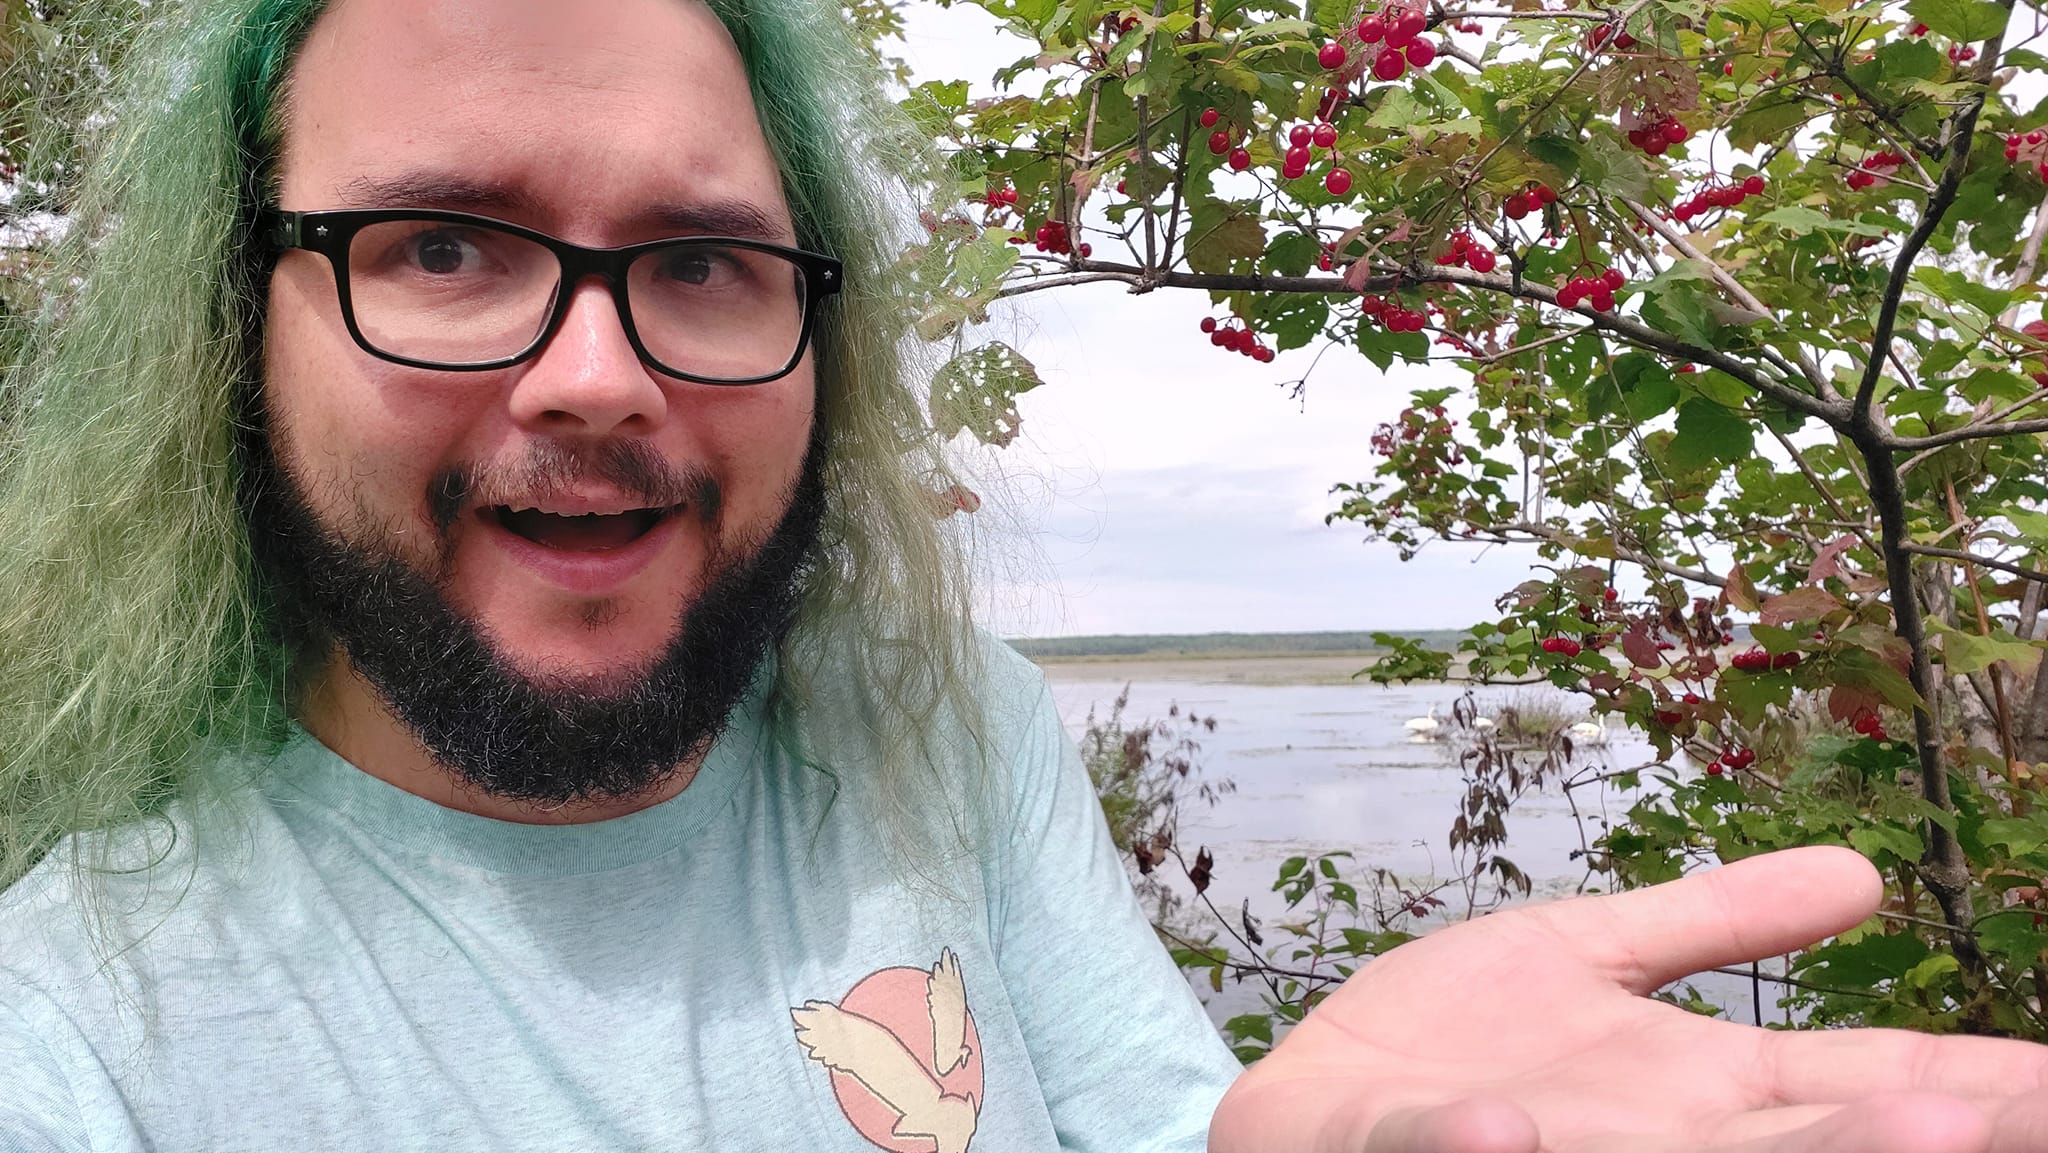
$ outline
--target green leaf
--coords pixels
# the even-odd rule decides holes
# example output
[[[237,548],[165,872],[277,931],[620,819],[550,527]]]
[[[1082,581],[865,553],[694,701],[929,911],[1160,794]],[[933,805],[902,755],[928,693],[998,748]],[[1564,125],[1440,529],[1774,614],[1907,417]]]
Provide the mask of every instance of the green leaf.
[[[2042,646],[2018,639],[2001,629],[1995,629],[1993,636],[1987,637],[1963,631],[1942,630],[1942,664],[1952,673],[1967,674],[1981,671],[1998,661],[2009,661],[2015,669],[2029,670],[2041,660]]]
[[[1671,444],[1670,457],[1675,467],[1693,469],[1713,464],[1732,464],[1744,459],[1754,450],[1754,434],[1750,425],[1729,408],[1703,398],[1686,401],[1679,409],[1675,437]]]
[[[940,369],[933,379],[930,412],[935,427],[942,438],[950,438],[965,429],[984,444],[1005,445],[1015,438],[1020,421],[1013,398],[1043,383],[1030,361],[1006,343],[994,342],[963,352]]]
[[[1887,853],[1901,861],[1916,861],[1926,851],[1921,837],[1913,831],[1888,823],[1881,823],[1850,830],[1848,836],[1850,843],[1857,851],[1874,860]]]
[[[1985,845],[2004,845],[2013,856],[2026,856],[2048,843],[2048,820],[2038,812],[2023,818],[1998,817],[1985,820],[1979,828],[1978,837]]]
[[[1991,0],[1912,0],[1905,6],[1908,13],[1935,33],[1965,43],[1985,40],[2001,32],[2006,26],[2006,9]]]
[[[1828,945],[1809,950],[1795,958],[1792,967],[1816,982],[1839,987],[1868,989],[1902,977],[1931,954],[1929,947],[1911,934],[1878,933],[1866,936],[1852,943]]]
[[[1799,205],[1785,205],[1755,218],[1757,222],[1780,228],[1795,236],[1804,235],[1817,230],[1827,228],[1834,223],[1832,218],[1820,211]]]

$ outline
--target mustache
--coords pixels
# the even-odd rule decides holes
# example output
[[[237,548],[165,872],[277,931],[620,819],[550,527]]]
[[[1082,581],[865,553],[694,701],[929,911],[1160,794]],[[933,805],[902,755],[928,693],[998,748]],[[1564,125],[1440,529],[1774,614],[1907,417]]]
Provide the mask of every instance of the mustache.
[[[664,508],[686,504],[709,524],[717,519],[723,496],[717,480],[702,466],[672,464],[645,441],[616,439],[593,443],[542,441],[531,445],[524,459],[509,467],[489,468],[472,461],[449,467],[430,478],[428,493],[429,510],[438,531],[446,537],[465,507],[545,500],[598,482],[644,502],[643,507]]]

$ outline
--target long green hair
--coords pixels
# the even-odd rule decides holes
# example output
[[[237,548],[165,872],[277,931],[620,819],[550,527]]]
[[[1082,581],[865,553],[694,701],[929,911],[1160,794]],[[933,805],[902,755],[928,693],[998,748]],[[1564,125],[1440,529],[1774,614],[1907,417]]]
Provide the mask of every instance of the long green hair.
[[[20,365],[0,381],[0,886],[23,873],[70,833],[118,826],[157,814],[203,779],[199,768],[235,751],[273,752],[288,735],[294,659],[253,567],[237,490],[252,390],[257,388],[264,265],[251,257],[253,220],[269,191],[293,57],[327,0],[190,0],[156,16],[110,77],[105,129],[65,206],[69,222],[49,300]],[[889,279],[892,237],[918,153],[834,7],[809,0],[709,0],[739,47],[803,246],[837,255],[847,266],[846,289],[828,305],[814,336],[827,499],[821,563],[806,590],[800,622],[778,651],[769,727],[785,750],[827,774],[860,763],[879,826],[917,872],[935,807],[963,831],[983,813],[985,777],[931,726],[947,716],[981,748],[973,686],[980,674],[961,559],[934,522],[926,491],[947,481],[940,447],[921,418],[906,315]]]

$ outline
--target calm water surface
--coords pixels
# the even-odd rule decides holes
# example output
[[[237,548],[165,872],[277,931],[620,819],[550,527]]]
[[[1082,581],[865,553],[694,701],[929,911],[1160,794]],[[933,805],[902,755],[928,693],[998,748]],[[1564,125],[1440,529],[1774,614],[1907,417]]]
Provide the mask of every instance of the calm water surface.
[[[1444,719],[1465,690],[1461,685],[1255,684],[1228,682],[1220,661],[1215,673],[1175,664],[1166,675],[1190,678],[1131,681],[1124,717],[1127,726],[1166,716],[1170,707],[1216,721],[1214,730],[1200,733],[1198,761],[1206,780],[1230,779],[1237,789],[1212,808],[1192,807],[1181,816],[1181,842],[1191,859],[1196,847],[1206,845],[1217,861],[1209,893],[1219,908],[1234,913],[1248,899],[1251,913],[1269,924],[1286,917],[1283,899],[1271,889],[1281,863],[1291,856],[1349,850],[1359,875],[1376,865],[1419,883],[1458,875],[1446,838],[1466,791],[1454,746],[1449,742],[1416,740],[1403,724],[1435,707]],[[1601,890],[1605,878],[1589,874],[1573,853],[1601,833],[1602,803],[1618,817],[1643,794],[1589,788],[1575,789],[1584,831],[1561,787],[1525,794],[1506,819],[1509,842],[1499,851],[1533,878],[1536,900]],[[1098,668],[1053,663],[1045,669],[1069,732],[1079,737],[1091,710],[1104,717],[1127,682],[1104,679]],[[1604,747],[1578,749],[1575,763],[1597,769],[1649,765],[1655,754],[1639,733],[1619,728]],[[1750,981],[1707,973],[1691,982],[1739,1021],[1752,1019]],[[1216,1021],[1258,1006],[1256,988],[1228,985],[1219,997],[1200,987]],[[1474,690],[1483,714],[1491,715],[1515,690]],[[1424,927],[1464,913],[1464,897],[1455,889],[1439,894],[1451,905]],[[1780,1016],[1772,986],[1763,987],[1766,1019]],[[1584,700],[1554,697],[1581,720]]]

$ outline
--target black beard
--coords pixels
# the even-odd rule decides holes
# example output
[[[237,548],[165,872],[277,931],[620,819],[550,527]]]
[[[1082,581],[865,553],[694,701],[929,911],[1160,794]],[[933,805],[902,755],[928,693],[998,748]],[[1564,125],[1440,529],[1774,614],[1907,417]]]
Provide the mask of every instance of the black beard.
[[[460,471],[435,478],[429,497],[441,560],[436,574],[422,574],[387,547],[355,543],[317,518],[298,477],[278,460],[267,436],[249,437],[242,499],[258,571],[280,616],[287,643],[303,660],[330,653],[335,645],[439,764],[490,797],[545,806],[632,798],[653,792],[708,750],[797,616],[806,579],[814,566],[824,500],[821,437],[815,432],[784,516],[764,540],[707,558],[707,588],[684,613],[666,647],[643,674],[540,682],[511,667],[475,623],[456,613],[444,595],[458,509],[476,484]],[[676,475],[652,453],[617,446],[617,451],[539,454],[528,480],[604,479],[660,508],[690,497],[685,513],[715,522],[719,501],[710,478]]]

